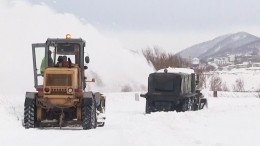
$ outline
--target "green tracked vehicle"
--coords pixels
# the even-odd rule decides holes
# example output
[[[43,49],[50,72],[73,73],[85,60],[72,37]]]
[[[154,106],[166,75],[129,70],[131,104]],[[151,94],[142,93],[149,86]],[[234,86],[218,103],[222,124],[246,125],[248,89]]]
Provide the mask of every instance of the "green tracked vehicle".
[[[149,75],[148,80],[148,91],[146,94],[142,94],[139,96],[146,98],[146,104],[145,113],[150,114],[148,113],[159,111],[174,111],[181,112],[194,110],[198,110],[202,109],[206,105],[207,107],[207,100],[198,89],[195,88],[198,83],[198,75],[197,77],[192,69],[178,68],[167,68],[156,72]]]

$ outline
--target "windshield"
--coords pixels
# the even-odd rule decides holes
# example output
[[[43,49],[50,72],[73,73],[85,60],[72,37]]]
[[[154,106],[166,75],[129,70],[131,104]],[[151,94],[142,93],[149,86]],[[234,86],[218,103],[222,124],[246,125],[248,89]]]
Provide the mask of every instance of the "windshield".
[[[57,67],[58,65],[58,63],[67,62],[71,62],[73,64],[79,64],[79,51],[80,45],[76,43],[58,43],[60,44],[56,44],[55,47],[54,51],[53,49],[54,55],[54,61],[55,59],[54,63]],[[50,46],[50,48],[54,47],[54,46]]]
[[[179,92],[181,83],[181,79],[180,76],[173,74],[164,74],[166,73],[159,74],[161,73],[154,74],[153,75],[148,78],[150,78],[149,83],[149,92],[153,91],[158,92]]]

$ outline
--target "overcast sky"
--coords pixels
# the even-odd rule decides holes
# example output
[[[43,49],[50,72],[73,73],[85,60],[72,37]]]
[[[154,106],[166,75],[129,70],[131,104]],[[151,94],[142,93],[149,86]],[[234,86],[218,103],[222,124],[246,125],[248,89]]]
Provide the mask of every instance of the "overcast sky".
[[[172,49],[175,51],[186,48],[197,43],[209,40],[220,35],[228,33],[235,33],[241,31],[245,31],[254,35],[260,36],[260,32],[259,28],[260,20],[259,14],[260,8],[260,0],[126,0],[44,0],[28,0],[34,4],[45,4],[49,6],[59,13],[72,13],[86,23],[90,23],[99,30],[107,34],[115,37],[119,39],[127,49],[137,49],[155,45],[167,49]]]
[[[104,91],[117,91],[126,85],[130,85],[133,88],[140,88],[147,84],[147,75],[154,70],[141,55],[135,54],[126,49],[136,50],[148,47],[157,46],[165,50],[175,53],[192,45],[206,41],[227,33],[235,33],[239,31],[244,31],[260,37],[259,18],[260,2],[251,0],[244,1],[234,0],[223,1],[219,0],[217,2],[206,0],[182,0],[178,1],[154,0],[133,0],[129,1],[117,0],[109,0],[105,1],[97,0],[90,1],[86,0],[70,0],[44,1],[46,2],[27,0],[0,0],[0,38],[1,42],[0,65],[5,70],[0,70],[0,92],[4,94],[12,94],[14,87],[21,96],[29,87],[33,88],[33,81],[31,53],[31,43],[43,43],[48,38],[57,38],[64,37],[66,33],[71,33],[72,37],[78,38],[80,37],[87,41],[86,55],[90,56],[91,62],[88,66],[90,70],[98,75],[103,84],[100,85]],[[11,76],[13,78],[6,80],[7,76]],[[27,82],[21,82],[21,77]]]

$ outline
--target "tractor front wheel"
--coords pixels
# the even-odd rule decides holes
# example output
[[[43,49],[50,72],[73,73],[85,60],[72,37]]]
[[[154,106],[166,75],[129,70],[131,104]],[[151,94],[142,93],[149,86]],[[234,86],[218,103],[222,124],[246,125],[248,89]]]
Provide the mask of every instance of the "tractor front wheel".
[[[30,128],[34,128],[35,127],[36,119],[35,121],[36,117],[35,104],[35,100],[33,99],[26,98],[25,102],[24,111],[24,125],[26,129]]]
[[[96,128],[97,123],[96,120],[97,122],[96,113],[96,108],[95,104],[96,104],[94,99],[93,98],[91,99],[85,98],[87,99],[83,99],[82,112],[82,126],[84,130],[93,129],[91,128]],[[92,102],[90,103],[87,102]]]

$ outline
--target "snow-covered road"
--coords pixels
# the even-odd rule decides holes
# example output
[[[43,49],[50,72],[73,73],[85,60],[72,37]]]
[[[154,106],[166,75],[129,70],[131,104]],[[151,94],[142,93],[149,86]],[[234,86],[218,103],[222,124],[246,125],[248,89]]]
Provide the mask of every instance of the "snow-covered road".
[[[67,128],[57,129],[53,128],[43,129],[25,129],[22,127],[21,120],[23,117],[23,99],[19,98],[6,98],[0,97],[0,146],[36,146],[56,146],[60,145],[64,146],[79,145],[121,146],[159,146],[170,146],[174,145],[183,146],[259,146],[260,142],[259,138],[260,132],[260,99],[255,97],[220,97],[218,98],[208,97],[209,108],[199,111],[183,112],[179,113],[173,112],[160,112],[144,115],[145,104],[145,100],[141,98],[139,102],[135,100],[134,93],[106,93],[107,101],[106,114],[107,118],[105,127],[85,131],[80,128]]]

